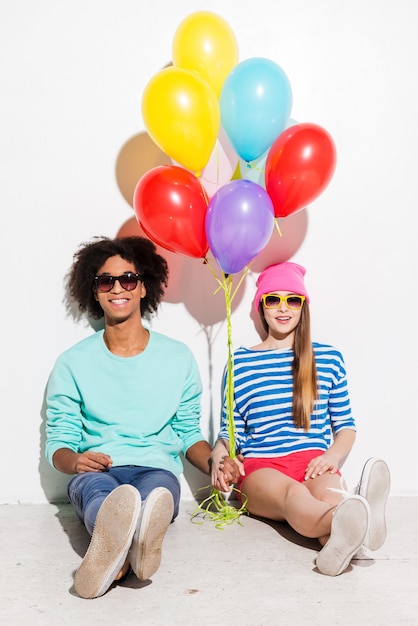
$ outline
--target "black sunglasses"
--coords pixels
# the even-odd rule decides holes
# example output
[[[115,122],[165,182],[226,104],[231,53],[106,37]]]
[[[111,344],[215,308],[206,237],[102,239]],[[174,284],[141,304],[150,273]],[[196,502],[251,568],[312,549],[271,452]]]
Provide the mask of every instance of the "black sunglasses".
[[[112,289],[116,281],[118,281],[122,288],[128,291],[134,290],[137,287],[138,281],[142,281],[142,277],[140,274],[128,272],[120,276],[102,275],[94,277],[95,285],[100,292],[110,292]]]

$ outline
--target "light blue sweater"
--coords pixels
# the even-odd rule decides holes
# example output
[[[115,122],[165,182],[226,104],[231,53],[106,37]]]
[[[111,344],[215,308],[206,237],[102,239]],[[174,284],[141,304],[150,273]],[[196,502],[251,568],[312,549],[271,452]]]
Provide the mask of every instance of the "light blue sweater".
[[[152,331],[145,351],[133,357],[119,357],[108,351],[101,330],[76,344],[58,357],[48,382],[47,394],[46,457],[51,464],[55,452],[61,448],[69,448],[75,452],[90,450],[107,454],[113,459],[113,466],[136,465],[163,468],[179,476],[183,470],[180,454],[197,442],[204,439],[200,427],[202,385],[196,361],[187,345]]]

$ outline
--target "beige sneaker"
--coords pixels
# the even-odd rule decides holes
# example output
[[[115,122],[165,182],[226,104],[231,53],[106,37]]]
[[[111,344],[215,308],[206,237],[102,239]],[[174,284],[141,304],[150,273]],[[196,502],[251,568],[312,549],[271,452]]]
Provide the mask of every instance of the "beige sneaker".
[[[74,584],[75,589],[80,597],[91,599],[102,595],[108,590],[125,563],[141,510],[141,498],[137,489],[130,485],[121,485],[113,490],[102,503],[97,515],[93,532],[87,552],[80,566],[75,575]]]
[[[174,501],[171,493],[167,488],[160,487],[153,490],[145,500],[142,506],[141,512],[134,535],[132,545],[129,551],[129,559],[132,569],[139,580],[146,580],[152,576],[158,569],[161,563],[162,549],[162,544],[167,530],[172,520],[174,509]]]
[[[335,509],[332,521],[330,538],[320,552],[316,560],[316,565],[321,573],[331,576],[336,576],[342,573],[348,566],[352,558],[363,543],[365,537],[369,526],[369,507],[366,500],[362,497],[357,495],[352,495],[344,499]]]

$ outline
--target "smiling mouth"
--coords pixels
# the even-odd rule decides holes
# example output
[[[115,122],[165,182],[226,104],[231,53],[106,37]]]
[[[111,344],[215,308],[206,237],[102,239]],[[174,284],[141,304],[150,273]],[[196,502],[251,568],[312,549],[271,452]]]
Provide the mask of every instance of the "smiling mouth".
[[[116,304],[122,304],[128,301],[128,299],[124,298],[121,298],[117,299],[111,299],[110,302]]]

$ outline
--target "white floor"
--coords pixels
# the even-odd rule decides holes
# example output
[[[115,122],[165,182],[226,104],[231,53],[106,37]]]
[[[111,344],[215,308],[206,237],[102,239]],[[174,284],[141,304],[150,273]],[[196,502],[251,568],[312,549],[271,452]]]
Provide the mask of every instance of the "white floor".
[[[120,625],[171,626],[195,624],[200,626],[219,625],[257,626],[278,625],[300,626],[365,625],[390,626],[418,624],[418,498],[389,498],[388,509],[388,539],[381,549],[354,562],[346,572],[335,578],[320,575],[315,568],[316,542],[302,539],[283,524],[272,525],[247,517],[242,518],[242,525],[235,523],[221,530],[215,528],[212,522],[193,524],[190,518],[195,502],[182,501],[180,516],[169,528],[165,541],[161,567],[151,580],[141,583],[133,575],[96,600],[82,600],[72,590],[73,575],[88,545],[89,536],[76,518],[70,505],[0,505],[0,543],[2,566],[0,589],[0,624],[9,625]]]

